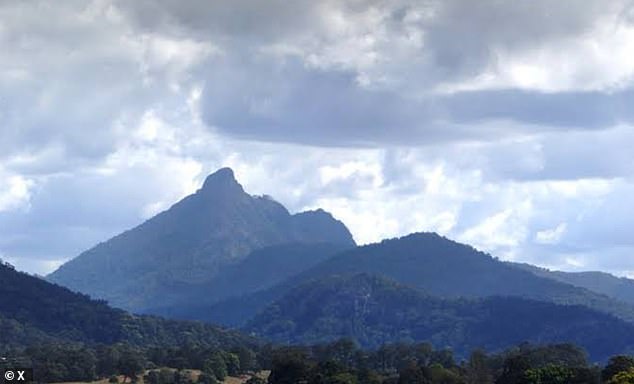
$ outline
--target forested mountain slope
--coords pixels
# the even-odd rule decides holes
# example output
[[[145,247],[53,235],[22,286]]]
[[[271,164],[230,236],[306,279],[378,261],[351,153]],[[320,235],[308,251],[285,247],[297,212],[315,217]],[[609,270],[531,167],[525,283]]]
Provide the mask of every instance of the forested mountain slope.
[[[571,342],[586,348],[593,359],[601,360],[613,354],[631,351],[634,346],[634,325],[610,316],[579,306],[565,306],[513,297],[492,297],[484,299],[441,299],[380,277],[362,274],[356,276],[323,278],[309,282],[290,292],[269,306],[246,325],[245,330],[279,343],[316,344],[348,336],[365,347],[374,348],[390,342],[413,342],[428,341],[440,348],[448,347],[463,356],[476,348],[483,348],[488,351],[498,351],[526,341],[536,343]]]
[[[104,301],[98,301],[35,277],[16,271],[8,265],[0,264],[0,345],[6,346],[11,345],[22,346],[47,342],[79,342],[83,344],[127,342],[133,344],[145,346],[155,345],[160,346],[177,345],[192,342],[202,345],[222,347],[231,347],[239,345],[254,345],[255,341],[236,332],[201,323],[166,320],[156,317],[130,315],[122,310],[110,308]]]
[[[598,293],[526,271],[492,257],[469,246],[452,241],[433,233],[417,233],[400,238],[387,240],[374,244],[358,247],[341,252],[309,269],[273,287],[236,298],[228,299],[209,308],[194,308],[187,317],[231,325],[237,325],[253,316],[269,304],[305,282],[334,275],[352,275],[363,273],[382,276],[432,295],[448,298],[477,298],[495,296],[510,296],[566,305],[580,305],[630,321],[634,321],[634,306]]]
[[[115,306],[138,312],[155,307],[160,303],[165,306],[186,300],[190,288],[211,283],[223,267],[238,262],[253,251],[264,247],[289,243],[330,243],[354,247],[354,242],[347,228],[328,213],[320,210],[291,215],[282,205],[267,197],[250,196],[236,180],[231,169],[223,168],[207,178],[202,188],[146,222],[107,241],[96,246],[63,265],[47,278],[51,281],[97,298],[104,299]]]

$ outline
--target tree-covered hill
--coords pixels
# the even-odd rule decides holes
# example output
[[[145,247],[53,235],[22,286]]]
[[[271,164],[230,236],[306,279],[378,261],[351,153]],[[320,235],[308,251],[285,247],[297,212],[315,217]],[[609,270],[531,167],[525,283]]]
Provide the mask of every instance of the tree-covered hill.
[[[567,305],[582,305],[605,313],[609,313],[628,321],[634,321],[634,306],[619,301],[592,291],[516,268],[470,246],[458,243],[433,233],[417,233],[400,238],[387,240],[377,243],[352,249],[327,260],[297,277],[296,281],[305,281],[311,278],[336,274],[346,274],[369,273],[383,276],[441,297],[469,297],[514,296]]]
[[[202,323],[165,320],[157,317],[132,315],[122,310],[110,308],[104,301],[97,301],[46,281],[17,271],[5,264],[0,264],[0,346],[15,345],[21,346],[46,342],[72,342],[109,344],[120,342],[146,346],[155,345],[180,345],[188,342],[217,347],[231,347],[239,345],[254,345],[255,341],[238,333]]]
[[[484,299],[442,299],[424,294],[416,290],[380,277],[362,274],[354,276],[322,278],[305,284],[283,296],[248,323],[244,330],[279,343],[314,344],[349,337],[367,348],[376,348],[386,343],[429,341],[437,347],[448,347],[463,356],[478,347],[490,351],[498,351],[526,341],[535,343],[572,342],[585,348],[596,361],[614,354],[630,350],[634,347],[634,326],[615,317],[579,306],[567,306],[510,297],[492,297]]]
[[[449,298],[480,298],[493,296],[516,297],[557,304],[584,306],[630,322],[634,321],[634,306],[596,292],[524,270],[479,251],[469,246],[452,241],[433,233],[417,233],[400,238],[385,240],[379,243],[357,247],[339,253],[275,286],[252,293],[224,300],[209,307],[191,307],[186,317],[234,326],[242,324],[271,303],[305,282],[334,275],[352,275],[364,273],[385,277],[435,296]]]

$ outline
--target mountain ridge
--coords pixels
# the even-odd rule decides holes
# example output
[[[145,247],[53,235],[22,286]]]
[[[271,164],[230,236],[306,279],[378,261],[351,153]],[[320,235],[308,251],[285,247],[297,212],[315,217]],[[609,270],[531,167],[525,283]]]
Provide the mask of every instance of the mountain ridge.
[[[436,296],[448,298],[474,298],[492,296],[513,296],[565,305],[583,305],[598,311],[616,316],[630,322],[634,322],[634,306],[619,301],[602,294],[544,277],[537,276],[530,272],[514,267],[468,245],[458,243],[434,233],[416,233],[405,236],[358,247],[343,251],[305,271],[293,276],[282,283],[261,291],[218,303],[208,308],[191,308],[188,318],[215,322],[230,326],[242,325],[236,321],[250,318],[272,302],[306,281],[333,275],[343,276],[364,273],[380,275]]]
[[[134,311],[141,311],[156,302],[178,302],[182,298],[174,294],[190,284],[203,284],[212,280],[222,267],[240,260],[256,249],[272,245],[295,242],[317,243],[328,242],[354,246],[355,242],[345,225],[323,210],[291,215],[283,205],[269,198],[248,195],[236,180],[232,169],[222,168],[207,177],[201,188],[145,222],[89,249],[63,265],[46,278],[51,281],[97,298],[104,299],[115,306]],[[313,231],[312,226],[320,229]]]
[[[594,291],[624,302],[634,305],[634,280],[624,277],[618,277],[607,272],[595,271],[567,272],[548,269],[524,263],[508,263],[516,267],[523,269],[540,276],[545,277]]]

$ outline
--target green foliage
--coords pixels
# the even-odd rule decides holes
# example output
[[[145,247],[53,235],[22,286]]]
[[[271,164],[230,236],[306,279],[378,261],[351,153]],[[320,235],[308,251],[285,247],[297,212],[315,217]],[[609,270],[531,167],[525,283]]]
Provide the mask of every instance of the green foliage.
[[[477,349],[472,352],[466,365],[465,370],[465,380],[467,384],[489,383],[493,382],[493,371],[491,368],[491,362],[488,356],[483,350]]]
[[[618,371],[604,382],[600,380],[601,367],[589,365],[582,351],[569,345],[549,345],[543,346],[523,344],[498,354],[488,354],[479,350],[473,351],[467,360],[456,362],[450,350],[435,350],[428,343],[410,344],[389,344],[375,350],[364,350],[345,338],[336,342],[308,347],[280,347],[271,346],[251,352],[264,370],[271,370],[268,383],[341,384],[560,384],[614,384],[629,383],[634,373],[634,368],[622,370],[632,358],[625,356],[615,356],[603,369],[604,373]],[[134,381],[144,369],[150,369],[142,379],[148,384],[188,384],[192,382],[191,370],[203,370],[197,382],[207,384],[217,384],[226,376],[229,364],[240,368],[239,351],[227,351],[193,345],[164,348],[153,347],[144,349],[124,344],[98,347],[94,349],[60,344],[50,344],[19,350],[6,351],[14,361],[20,361],[21,366],[33,366],[37,379],[42,382],[86,382],[109,377],[114,382],[119,375],[127,376],[126,382]],[[249,384],[264,384],[264,380],[254,377],[249,380]],[[238,369],[235,376],[253,373]],[[186,368],[176,368],[173,364]]]
[[[317,278],[334,275],[349,275],[363,273],[378,275],[391,279],[399,283],[416,288],[433,295],[448,297],[469,297],[518,296],[546,302],[568,305],[582,305],[604,313],[608,313],[629,321],[634,321],[634,307],[603,295],[549,278],[541,277],[498,260],[469,246],[452,241],[433,233],[416,233],[396,239],[385,240],[379,243],[355,248],[339,254],[295,278],[295,285]]]
[[[255,341],[236,332],[227,331],[215,326],[194,322],[173,321],[150,316],[136,316],[108,306],[105,302],[92,300],[88,297],[4,266],[0,264],[0,347],[31,345],[39,345],[46,343],[112,344],[122,342],[143,346],[155,345],[160,346],[182,345],[191,342],[213,347],[230,349],[242,346],[249,348],[255,345]]]
[[[194,345],[188,345],[180,347],[157,347],[143,348],[126,344],[118,344],[107,346],[98,346],[93,348],[61,344],[45,344],[23,349],[6,350],[6,354],[12,357],[12,361],[18,361],[20,366],[33,367],[37,379],[43,382],[90,382],[99,378],[108,378],[116,380],[118,376],[124,376],[126,381],[136,381],[145,370],[150,370],[143,378],[145,383],[164,384],[183,384],[191,382],[191,370],[200,370],[205,372],[201,378],[202,382],[214,384],[222,380],[229,374],[238,376],[249,372],[240,368],[239,354],[258,360],[258,350],[250,350],[228,351]],[[4,367],[0,359],[0,368]]]
[[[203,372],[210,376],[212,376],[221,381],[225,379],[228,374],[228,368],[226,359],[226,355],[221,352],[217,351],[212,354],[210,358],[205,361],[203,367]]]
[[[30,361],[34,371],[38,373],[38,378],[44,382],[77,381],[93,381],[97,376],[96,371],[97,361],[96,356],[93,350],[84,347],[74,346],[66,346],[48,344],[29,347],[23,353],[25,360]]]
[[[197,382],[200,384],[217,384],[219,383],[217,379],[216,379],[214,375],[211,375],[203,372],[200,375]]]
[[[299,350],[290,349],[288,350],[280,351],[273,357],[272,370],[269,379],[269,384],[289,384],[308,383],[308,381],[311,376],[311,370],[314,363],[309,362],[306,354]]]
[[[399,372],[398,384],[431,384],[432,382],[431,373],[428,369],[418,366],[415,362],[411,362],[408,366]]]
[[[634,384],[634,369],[628,369],[630,370],[620,372],[611,377],[609,381],[606,383],[611,384]]]
[[[135,382],[138,375],[144,370],[145,364],[145,360],[141,352],[125,345],[120,353],[120,357],[117,366],[117,371],[134,382]]]
[[[153,370],[149,372],[144,377],[144,383],[149,384],[188,384],[192,383],[191,374],[186,371],[163,368],[159,370]],[[200,380],[197,382],[202,383],[216,384],[218,382],[214,379],[209,380],[202,376],[202,381]]]
[[[377,348],[386,342],[430,340],[434,345],[449,346],[461,357],[466,357],[469,351],[479,347],[494,351],[503,350],[524,341],[574,341],[588,350],[593,359],[600,360],[634,346],[634,326],[610,316],[578,306],[564,306],[512,297],[496,297],[477,300],[455,299],[442,299],[428,295],[390,280],[365,274],[350,276],[339,276],[317,279],[296,288],[270,306],[246,325],[245,330],[275,342],[295,344],[313,344],[332,341],[346,336],[366,348]],[[572,351],[561,351],[566,357],[579,356]],[[552,356],[550,360],[559,361],[558,356]]]
[[[528,384],[569,384],[574,375],[570,368],[552,364],[545,366],[546,367],[529,369],[524,372],[525,382]]]
[[[601,374],[603,380],[608,381],[617,374],[623,372],[627,372],[634,368],[634,357],[629,356],[617,355],[619,356],[614,356],[609,359],[608,363],[603,370]]]

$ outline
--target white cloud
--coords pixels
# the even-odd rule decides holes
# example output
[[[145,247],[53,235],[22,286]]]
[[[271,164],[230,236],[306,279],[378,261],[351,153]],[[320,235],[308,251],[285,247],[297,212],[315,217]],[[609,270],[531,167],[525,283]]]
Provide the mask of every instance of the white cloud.
[[[500,50],[492,53],[494,58],[489,65],[471,78],[449,83],[439,84],[437,88],[438,92],[453,92],[511,88],[550,92],[577,91],[610,91],[631,87],[634,80],[634,57],[630,54],[634,49],[634,25],[620,18],[621,14],[615,13],[596,23],[590,31],[558,41],[547,41],[540,45],[519,51]]]
[[[28,208],[31,191],[34,184],[33,181],[20,175],[11,174],[5,171],[0,164],[0,213],[3,211]]]
[[[540,244],[555,244],[559,242],[564,234],[567,228],[567,223],[560,223],[557,227],[540,231],[537,232],[535,236],[535,241]]]
[[[250,193],[272,195],[294,211],[321,206],[347,223],[358,241],[366,243],[415,231],[433,230],[477,246],[498,256],[564,268],[596,268],[619,272],[632,271],[632,219],[634,116],[631,111],[634,38],[630,3],[616,0],[583,2],[539,0],[525,3],[492,1],[295,2],[163,1],[67,1],[52,4],[42,1],[0,4],[0,127],[0,252],[20,267],[42,273],[93,244],[134,225],[198,188],[206,173],[228,164]]]

